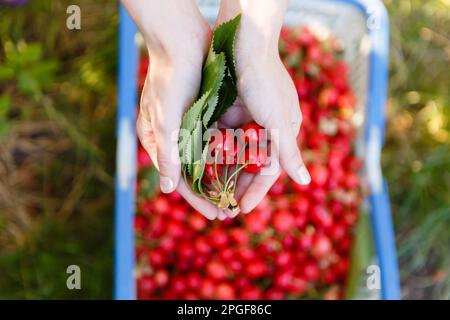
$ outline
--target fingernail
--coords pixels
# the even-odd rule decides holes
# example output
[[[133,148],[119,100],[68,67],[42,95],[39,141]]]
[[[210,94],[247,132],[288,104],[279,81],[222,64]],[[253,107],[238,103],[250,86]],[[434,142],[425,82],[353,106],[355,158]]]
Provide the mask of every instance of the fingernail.
[[[218,215],[218,219],[221,221],[225,220],[227,218],[226,214],[222,211],[220,211]]]
[[[174,188],[173,182],[170,178],[166,177],[160,176],[160,188],[163,193],[169,193],[173,191],[173,186]]]
[[[308,185],[311,181],[311,178],[309,173],[305,165],[303,163],[302,165],[299,169],[297,173],[298,173],[299,180],[300,184],[304,185]]]

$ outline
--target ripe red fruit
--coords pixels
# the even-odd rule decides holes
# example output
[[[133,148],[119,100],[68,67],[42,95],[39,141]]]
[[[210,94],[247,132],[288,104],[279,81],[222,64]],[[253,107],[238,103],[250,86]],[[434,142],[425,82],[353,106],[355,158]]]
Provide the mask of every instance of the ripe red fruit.
[[[279,268],[285,268],[292,264],[293,260],[292,255],[290,252],[286,251],[281,251],[275,258],[275,265]]]
[[[152,293],[153,293],[156,288],[156,285],[154,280],[151,276],[147,275],[145,275],[138,278],[137,283],[137,287],[138,295],[143,297],[144,299],[148,299]]]
[[[244,143],[246,143],[250,146],[252,146],[256,147],[260,145],[260,143],[264,143],[267,142],[263,140],[267,139],[265,137],[264,128],[255,122],[254,121],[246,124],[241,128],[244,132]]]
[[[330,254],[332,250],[332,244],[329,238],[325,235],[321,234],[317,234],[314,238],[313,242],[312,253],[313,256],[318,259],[324,258]]]
[[[207,275],[212,278],[210,279],[219,280],[224,280],[227,276],[228,273],[227,270],[223,264],[217,261],[212,261],[207,264],[206,269]]]
[[[194,246],[195,248],[198,253],[203,254],[209,254],[212,250],[212,245],[210,241],[204,237],[198,237],[195,239]]]
[[[304,279],[298,276],[294,276],[292,279],[292,281],[291,285],[289,289],[290,292],[297,295],[303,294],[307,289],[308,284],[307,283]]]
[[[331,227],[333,223],[332,217],[329,213],[324,207],[320,205],[315,205],[311,211],[311,215],[310,217],[312,221],[318,228],[322,228],[325,229]]]
[[[219,180],[222,174],[222,166],[217,164],[217,165],[206,163],[204,170],[204,173],[202,178],[202,182],[206,184],[210,184],[217,183],[217,178],[218,176]],[[216,169],[217,171],[217,176],[216,174]]]
[[[216,288],[216,293],[217,299],[222,300],[232,300],[236,298],[236,293],[234,287],[227,283],[220,283]]]
[[[202,283],[202,278],[199,273],[193,272],[192,272],[188,274],[187,279],[187,283],[188,287],[194,290],[195,290],[199,289]]]
[[[204,230],[206,227],[208,223],[206,219],[200,214],[193,214],[189,216],[188,221],[189,226],[195,231],[197,231]]]
[[[293,274],[291,270],[282,270],[284,271],[277,272],[275,275],[274,279],[274,283],[276,287],[283,290],[287,290],[292,287],[291,286],[293,281]]]
[[[336,223],[334,223],[327,231],[327,233],[332,240],[337,242],[341,240],[346,235],[347,229],[346,225],[344,223],[340,222]]]
[[[328,180],[329,172],[326,167],[321,165],[315,164],[309,166],[309,170],[311,177],[311,181],[315,186],[322,187],[326,184],[327,180]]]
[[[201,296],[206,299],[212,299],[214,295],[216,289],[214,283],[211,279],[205,278],[207,279],[203,279],[202,283],[201,283],[199,291]]]
[[[265,294],[266,298],[266,299],[271,300],[283,300],[284,298],[284,296],[283,291],[273,288],[271,288],[267,290]]]
[[[175,220],[180,221],[185,221],[187,216],[187,211],[185,208],[185,206],[178,204],[176,204],[171,207],[170,213]]]
[[[248,233],[245,229],[241,228],[234,228],[229,231],[231,240],[235,243],[239,245],[243,245],[248,243],[249,239],[249,237]]]
[[[273,225],[276,231],[281,232],[279,233],[284,233],[290,230],[294,225],[294,220],[292,214],[288,211],[279,211],[274,214],[273,219]]]
[[[157,287],[162,287],[166,286],[169,281],[169,275],[167,271],[163,269],[160,269],[156,270],[153,276],[154,278],[155,283]]]
[[[237,157],[238,145],[237,140],[234,134],[234,130],[230,129],[226,129],[222,128],[224,129],[219,129],[219,133],[215,132],[210,133],[212,134],[211,142],[209,144],[209,152],[212,158],[207,161],[207,163],[211,164],[215,162],[222,165],[225,164],[236,164]]]
[[[222,229],[216,228],[209,234],[209,237],[211,242],[217,249],[221,249],[225,248],[228,242],[228,236],[226,232]]]
[[[303,265],[303,275],[306,280],[310,282],[312,282],[317,281],[320,277],[320,270],[317,264],[317,263],[310,261]]]
[[[258,287],[254,286],[250,286],[245,288],[240,292],[240,295],[241,299],[246,300],[258,300],[262,298],[262,293],[260,289]]]
[[[244,168],[243,170],[248,173],[256,174],[257,173],[265,166],[267,159],[267,150],[264,148],[260,147],[256,149],[258,150],[251,150],[247,149],[245,150],[244,161],[245,163],[249,162],[248,163]]]
[[[255,260],[257,261],[250,261],[247,265],[245,270],[247,275],[250,279],[260,278],[264,276],[265,275],[267,271],[267,267],[265,263],[264,262],[260,260]]]
[[[152,167],[153,165],[152,161],[149,155],[145,149],[140,145],[139,144],[138,151],[137,159],[138,161],[138,166],[141,168],[145,168]]]
[[[148,222],[146,218],[144,216],[140,215],[136,215],[135,218],[134,223],[134,227],[136,231],[138,234],[142,234],[146,228],[148,224]]]
[[[165,197],[158,197],[154,202],[154,209],[156,213],[160,214],[164,214],[170,211],[170,205],[168,201]]]
[[[161,249],[157,248],[155,248],[149,252],[149,261],[151,266],[154,267],[162,267],[165,263],[166,261],[165,254]]]
[[[263,219],[261,219],[261,214],[260,216],[257,212],[253,212],[247,216],[246,217],[245,223],[250,232],[254,234],[259,234],[266,230],[267,222]]]

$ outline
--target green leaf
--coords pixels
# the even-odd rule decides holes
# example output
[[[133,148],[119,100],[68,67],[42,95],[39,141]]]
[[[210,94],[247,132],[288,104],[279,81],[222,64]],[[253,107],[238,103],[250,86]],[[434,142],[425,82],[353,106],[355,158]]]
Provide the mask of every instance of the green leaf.
[[[189,130],[187,131],[191,132],[194,130],[196,123],[199,119],[206,104],[209,96],[210,91],[207,91],[192,105],[184,115],[183,117],[182,124],[182,129]]]
[[[209,91],[209,96],[207,102],[207,106],[203,113],[202,119],[203,125],[207,128],[215,109],[219,99],[219,91],[222,85],[222,82],[225,75],[226,67],[226,61],[224,53],[216,54],[211,48],[208,55],[202,75],[202,92]]]
[[[217,94],[222,82],[226,69],[226,63],[225,54],[221,52],[217,54],[212,50],[210,49],[205,65],[202,72],[202,78],[201,93],[210,92],[210,96],[211,95]]]
[[[235,36],[241,19],[241,15],[235,16],[235,18],[220,25],[215,29],[213,37],[213,47],[216,52],[224,52],[227,60],[227,66],[230,72],[233,79],[236,80],[236,73],[234,52],[234,48]]]
[[[228,74],[224,79],[222,86],[220,89],[218,99],[218,103],[210,120],[207,126],[208,127],[213,123],[219,120],[222,116],[235,101],[237,97],[237,90],[235,85],[233,81]]]
[[[208,152],[209,138],[208,141],[207,140],[203,149],[201,157],[198,162],[195,163],[193,167],[193,176],[192,174],[193,185],[196,186],[195,189],[198,193],[201,182],[202,184],[202,179],[204,172],[206,161],[206,157]]]

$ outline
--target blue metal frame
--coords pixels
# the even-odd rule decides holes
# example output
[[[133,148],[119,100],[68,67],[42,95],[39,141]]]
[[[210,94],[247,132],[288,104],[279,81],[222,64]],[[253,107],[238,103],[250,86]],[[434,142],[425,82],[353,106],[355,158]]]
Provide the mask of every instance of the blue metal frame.
[[[115,270],[115,288],[114,295],[115,299],[135,299],[135,282],[133,278],[135,262],[134,253],[134,228],[136,165],[136,136],[135,129],[137,93],[137,79],[138,49],[134,41],[137,30],[135,25],[125,10],[123,6],[120,6],[119,37],[118,94],[117,138],[118,144],[116,157],[118,170],[115,183]]]
[[[119,51],[118,108],[118,146],[117,157],[118,173],[116,179],[115,242],[115,299],[134,299],[136,294],[133,278],[134,270],[134,235],[133,224],[135,193],[136,170],[128,170],[128,174],[123,172],[125,167],[130,166],[134,169],[136,161],[136,148],[134,139],[134,150],[129,141],[130,135],[135,138],[134,128],[136,113],[135,109],[137,100],[136,73],[138,60],[138,49],[134,42],[134,38],[137,31],[135,25],[121,5],[120,10]],[[372,46],[370,57],[370,73],[368,99],[366,115],[365,140],[366,144],[375,144],[375,151],[379,156],[384,140],[385,111],[388,77],[389,19],[385,8],[380,0],[325,0],[329,1],[337,1],[357,7],[368,19],[372,15],[377,19],[375,29],[368,29]],[[381,183],[381,187],[377,188],[377,182],[371,180],[369,175],[369,184],[373,186],[369,201],[372,209],[371,214],[373,231],[377,255],[381,273],[381,291],[383,299],[400,299],[400,285],[394,231],[391,214],[387,186],[385,182]],[[371,169],[382,171],[377,159],[376,168]],[[374,140],[374,131],[379,133]]]

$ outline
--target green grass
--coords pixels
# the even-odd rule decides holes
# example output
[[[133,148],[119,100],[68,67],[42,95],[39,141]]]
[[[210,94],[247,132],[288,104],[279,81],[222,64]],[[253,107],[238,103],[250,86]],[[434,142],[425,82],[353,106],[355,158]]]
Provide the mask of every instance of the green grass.
[[[391,68],[386,145],[383,154],[383,169],[388,179],[396,229],[398,250],[401,272],[403,295],[408,298],[433,298],[450,299],[450,280],[449,276],[450,256],[449,252],[450,236],[450,106],[450,74],[447,69],[450,62],[450,2],[439,0],[425,1],[412,0],[410,1],[385,1],[391,17]]]

